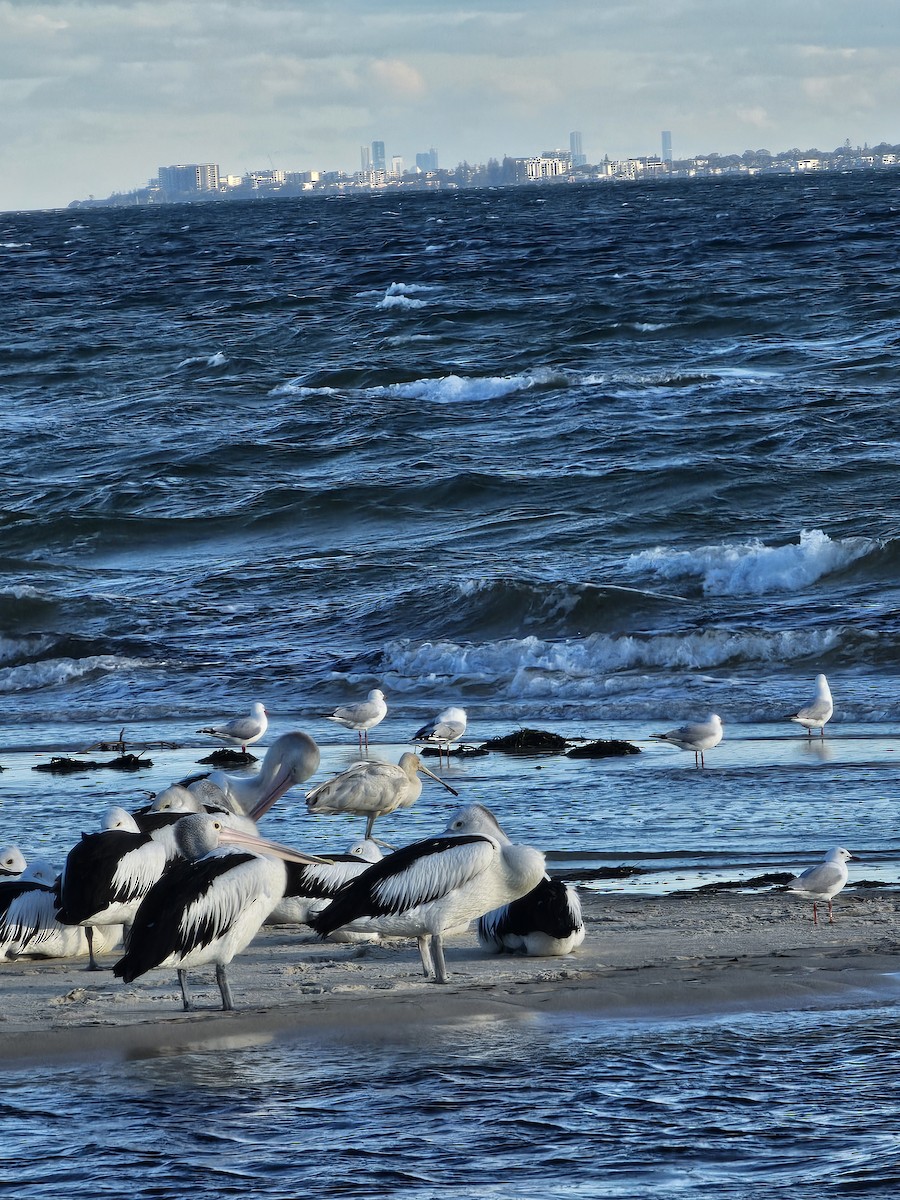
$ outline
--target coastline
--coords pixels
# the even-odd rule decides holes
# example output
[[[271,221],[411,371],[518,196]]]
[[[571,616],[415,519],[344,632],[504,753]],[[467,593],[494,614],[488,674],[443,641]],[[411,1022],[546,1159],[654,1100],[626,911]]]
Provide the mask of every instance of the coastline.
[[[184,1013],[174,971],[159,969],[126,986],[113,978],[109,969],[118,955],[104,956],[102,972],[87,972],[84,960],[20,960],[1,964],[4,1000],[0,1021],[0,1059],[17,1064],[152,1055],[199,1048],[218,1039],[331,1038],[353,1040],[406,1038],[416,1028],[474,1020],[512,1020],[562,1016],[620,1020],[667,1019],[832,1007],[900,998],[900,890],[846,891],[835,900],[835,923],[812,924],[811,904],[777,891],[760,894],[691,892],[639,897],[580,889],[588,933],[580,949],[563,959],[486,955],[470,931],[445,940],[450,982],[442,987],[422,978],[415,941],[403,939],[371,946],[317,941],[305,927],[267,926],[228,969],[237,1011],[222,1013],[211,966],[189,973],[198,1009]]]

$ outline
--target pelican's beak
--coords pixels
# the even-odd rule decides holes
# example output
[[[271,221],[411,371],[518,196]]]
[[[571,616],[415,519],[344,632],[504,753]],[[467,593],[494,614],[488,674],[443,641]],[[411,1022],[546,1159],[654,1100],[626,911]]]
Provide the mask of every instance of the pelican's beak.
[[[420,765],[419,770],[430,777],[435,780],[443,786],[455,796],[460,795],[456,790],[437,775],[432,772],[424,765]]]
[[[219,834],[221,842],[245,847],[258,853],[275,856],[287,861],[305,865],[330,865],[333,860],[315,856],[243,831],[224,826]]]
[[[289,769],[283,767],[276,774],[269,788],[248,814],[255,821],[260,820],[274,805],[281,796],[292,786],[293,778]]]

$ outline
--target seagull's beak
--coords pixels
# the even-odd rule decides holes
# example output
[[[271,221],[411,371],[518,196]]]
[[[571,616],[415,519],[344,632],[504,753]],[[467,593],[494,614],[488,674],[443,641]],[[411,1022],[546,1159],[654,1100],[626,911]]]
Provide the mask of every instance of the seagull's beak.
[[[459,796],[459,793],[442,779],[423,765],[420,765],[419,770],[430,777],[435,780],[443,786],[455,796]]]
[[[224,825],[219,835],[221,842],[245,847],[258,853],[277,857],[283,860],[303,865],[330,864],[332,860],[311,855],[241,830],[233,829]]]

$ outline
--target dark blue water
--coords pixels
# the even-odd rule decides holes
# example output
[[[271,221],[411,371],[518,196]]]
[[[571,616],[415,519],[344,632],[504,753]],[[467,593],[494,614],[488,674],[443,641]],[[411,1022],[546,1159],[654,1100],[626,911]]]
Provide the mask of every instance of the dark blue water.
[[[897,880],[896,765],[900,659],[898,187],[890,176],[835,176],[160,208],[0,215],[0,447],[0,841],[57,861],[113,800],[130,806],[192,768],[208,746],[196,729],[265,701],[273,734],[301,726],[322,744],[320,780],[353,759],[356,747],[323,714],[379,685],[390,703],[372,751],[395,760],[414,730],[447,703],[466,707],[472,744],[524,724],[582,737],[628,737],[644,752],[624,761],[456,759],[448,771],[463,800],[488,803],[513,835],[543,846],[556,864],[642,864],[650,890],[701,877],[804,867],[836,843],[863,854],[866,877]],[[441,1033],[438,1046],[384,1051],[271,1047],[9,1076],[7,1172],[24,1194],[123,1195],[114,1168],[138,1164],[137,1195],[173,1195],[171,1145],[154,1140],[164,1125],[195,1191],[288,1195],[307,1185],[356,1194],[603,1196],[804,1194],[892,1194],[891,1088],[894,1016],[882,1009],[724,1025],[570,1026],[493,1031],[482,1047]],[[137,742],[172,741],[137,778],[102,772],[58,779],[32,773],[35,764],[119,734]],[[348,819],[313,819],[286,797],[266,820],[272,837],[326,850],[360,832]],[[716,710],[727,733],[699,773],[690,756],[646,740],[652,732]],[[810,698],[816,672],[827,673],[837,706],[824,743],[813,745],[783,717]],[[416,808],[384,820],[383,836],[411,840],[442,827],[447,805],[427,788]],[[388,1110],[384,1126],[369,1132],[373,1097]],[[71,1115],[64,1129],[52,1116],[57,1089]],[[36,1157],[48,1127],[59,1157]]]

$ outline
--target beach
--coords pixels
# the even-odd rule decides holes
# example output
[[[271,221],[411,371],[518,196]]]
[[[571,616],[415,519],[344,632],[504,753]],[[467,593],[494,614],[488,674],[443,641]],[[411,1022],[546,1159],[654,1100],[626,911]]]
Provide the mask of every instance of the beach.
[[[811,1008],[896,999],[899,990],[900,894],[892,890],[845,892],[835,902],[835,923],[813,924],[810,904],[783,893],[687,892],[654,897],[601,894],[581,889],[587,932],[583,945],[560,959],[488,955],[479,948],[472,930],[446,939],[450,983],[440,986],[423,978],[414,940],[401,939],[370,945],[320,942],[305,927],[267,926],[229,968],[236,1010],[222,1013],[211,966],[190,972],[196,1010],[183,1012],[174,970],[159,969],[126,986],[111,975],[115,955],[104,957],[102,972],[87,972],[84,960],[21,960],[1,964],[5,1001],[0,1023],[0,1055],[9,1062],[148,1055],[200,1047],[223,1038],[290,1036],[296,1038],[403,1039],[412,1028],[474,1020],[519,1021],[535,1016],[576,1015],[591,1019],[653,1019]]]

